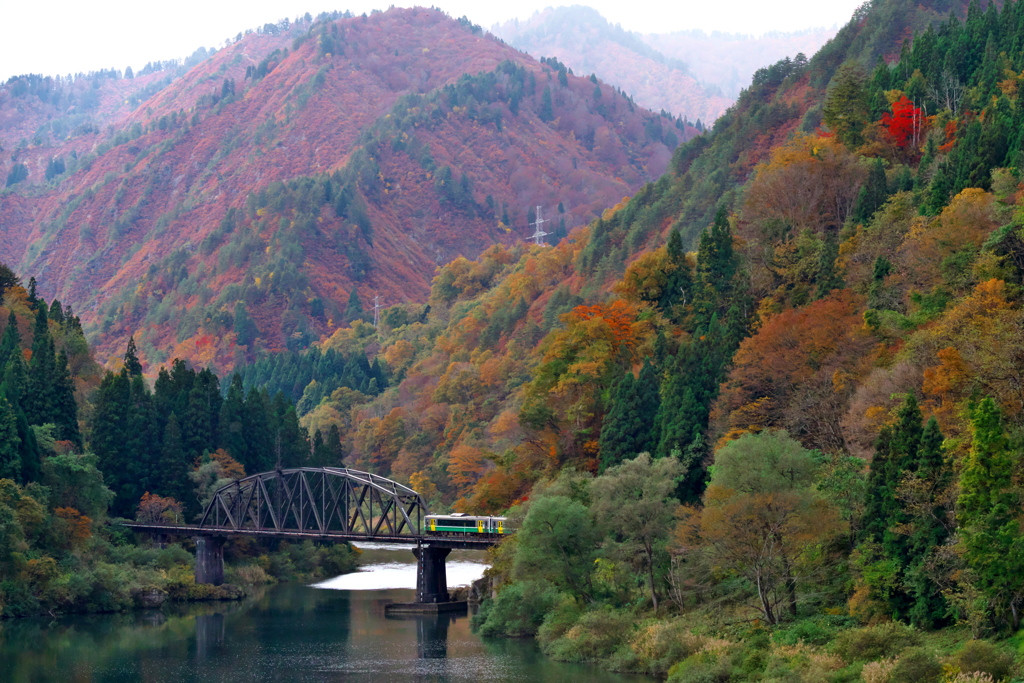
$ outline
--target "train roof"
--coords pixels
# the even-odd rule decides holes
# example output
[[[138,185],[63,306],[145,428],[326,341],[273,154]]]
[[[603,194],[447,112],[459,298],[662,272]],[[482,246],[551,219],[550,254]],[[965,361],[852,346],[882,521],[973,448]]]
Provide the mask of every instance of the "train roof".
[[[426,515],[424,519],[458,519],[471,520],[490,519],[504,521],[508,519],[506,517],[494,516],[474,516],[463,513],[453,513],[446,515],[434,514]]]

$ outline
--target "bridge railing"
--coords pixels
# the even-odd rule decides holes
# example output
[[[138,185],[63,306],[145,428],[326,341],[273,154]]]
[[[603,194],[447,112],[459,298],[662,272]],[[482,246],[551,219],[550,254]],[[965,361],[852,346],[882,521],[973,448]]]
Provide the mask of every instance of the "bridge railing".
[[[262,531],[306,531],[374,536],[415,536],[421,534],[423,519],[429,512],[423,499],[416,491],[384,477],[352,469],[329,468],[290,468],[252,475],[231,483],[218,490],[204,512],[200,524],[201,528]]]

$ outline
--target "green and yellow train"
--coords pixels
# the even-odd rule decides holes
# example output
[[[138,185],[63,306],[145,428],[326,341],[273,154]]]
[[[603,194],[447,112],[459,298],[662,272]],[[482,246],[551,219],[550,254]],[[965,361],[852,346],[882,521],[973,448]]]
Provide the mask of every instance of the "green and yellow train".
[[[490,516],[473,516],[462,513],[454,513],[447,515],[427,515],[424,519],[424,530],[426,534],[442,536],[489,535],[506,535],[512,532],[507,526],[507,518]]]

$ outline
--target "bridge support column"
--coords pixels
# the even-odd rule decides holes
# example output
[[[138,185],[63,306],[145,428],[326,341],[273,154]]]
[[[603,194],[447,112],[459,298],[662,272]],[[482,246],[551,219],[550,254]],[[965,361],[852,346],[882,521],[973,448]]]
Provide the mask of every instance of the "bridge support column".
[[[427,546],[419,546],[412,551],[418,560],[417,567],[417,603],[444,603],[449,602],[447,587],[445,560],[451,550],[444,548],[438,548]]]
[[[211,536],[198,536],[194,538],[196,546],[195,579],[196,584],[204,584],[221,585],[224,581],[224,571],[223,548],[225,539]]]

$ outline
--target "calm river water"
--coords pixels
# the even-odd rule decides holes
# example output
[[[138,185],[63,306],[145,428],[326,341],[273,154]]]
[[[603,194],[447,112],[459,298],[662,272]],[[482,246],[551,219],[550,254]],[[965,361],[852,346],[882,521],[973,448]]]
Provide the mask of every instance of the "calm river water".
[[[606,683],[635,683],[652,679],[612,674],[590,667],[561,664],[545,659],[531,641],[484,640],[470,632],[467,615],[420,616],[397,619],[383,616],[386,602],[414,600],[415,566],[407,548],[365,547],[362,571],[333,579],[314,587],[292,584],[276,585],[242,602],[175,606],[161,611],[1,621],[0,626],[0,680],[16,682],[73,681],[77,683],[311,681],[458,682],[467,681],[572,681]],[[448,562],[449,585],[463,585],[481,575],[484,566],[478,554],[453,552]]]

